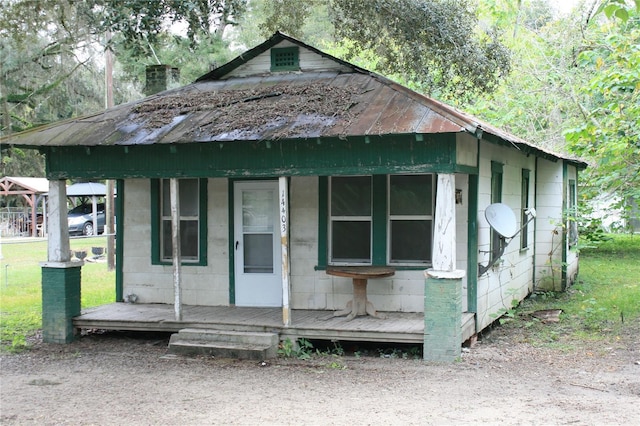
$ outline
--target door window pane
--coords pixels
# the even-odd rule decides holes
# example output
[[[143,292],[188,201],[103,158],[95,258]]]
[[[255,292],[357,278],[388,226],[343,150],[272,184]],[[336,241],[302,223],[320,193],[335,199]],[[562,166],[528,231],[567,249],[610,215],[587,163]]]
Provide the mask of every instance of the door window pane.
[[[273,234],[244,234],[243,239],[244,269],[244,273],[273,273]]]
[[[247,190],[242,192],[243,219],[242,217],[243,232],[271,232],[274,230],[273,217],[275,209],[274,204],[274,196],[273,191],[267,191],[263,190],[255,191]]]

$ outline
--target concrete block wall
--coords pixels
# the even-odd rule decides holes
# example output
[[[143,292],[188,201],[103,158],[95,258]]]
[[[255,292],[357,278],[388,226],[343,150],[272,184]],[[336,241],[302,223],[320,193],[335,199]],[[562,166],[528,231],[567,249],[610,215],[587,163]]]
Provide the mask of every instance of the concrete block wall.
[[[318,253],[318,177],[292,177],[290,184],[290,244],[292,303],[292,309],[319,309],[336,310],[343,309],[353,297],[352,279],[330,276],[321,270],[316,272]],[[424,282],[424,270],[414,271],[397,271],[393,277],[382,279],[373,279],[368,281],[367,292],[368,298],[379,311],[423,312]]]
[[[75,339],[72,318],[80,314],[81,310],[81,266],[71,267],[62,265],[58,267],[42,266],[42,299],[43,331],[43,341],[47,343],[69,343]]]
[[[172,265],[151,265],[150,183],[149,179],[133,179],[125,181],[125,231],[123,237],[124,254],[123,259],[124,284],[123,295],[136,294],[138,303],[173,303],[174,298]],[[182,278],[182,300],[183,304],[202,305],[229,305],[228,214],[227,179],[209,179],[208,186],[209,191],[208,226],[208,257],[206,266],[185,265],[181,268]]]
[[[562,163],[538,159],[538,174],[536,184],[537,191],[536,198],[536,208],[537,212],[535,236],[536,245],[535,272],[536,281],[535,285],[537,289],[559,291],[563,288],[561,283],[563,234],[562,225],[563,185],[563,176]]]

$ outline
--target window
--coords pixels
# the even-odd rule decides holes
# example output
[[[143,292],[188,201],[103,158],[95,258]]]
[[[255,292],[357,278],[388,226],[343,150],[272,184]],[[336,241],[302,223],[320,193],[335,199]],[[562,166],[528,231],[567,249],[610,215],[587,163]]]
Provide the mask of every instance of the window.
[[[299,70],[299,49],[296,45],[291,47],[279,48],[271,48],[271,71],[292,71]]]
[[[334,177],[329,179],[328,198],[328,223],[327,230],[329,246],[329,263],[336,264],[372,265],[370,264],[418,265],[425,266],[431,259],[434,181],[432,175],[390,175]]]
[[[389,179],[389,228],[388,232],[389,238],[389,263],[396,264],[426,263],[431,257],[432,228],[433,218],[432,175],[391,175]]]
[[[521,200],[521,223],[522,229],[520,233],[521,240],[521,244],[520,248],[525,250],[528,246],[528,222],[529,218],[527,212],[529,205],[529,197],[530,175],[530,171],[526,169],[522,169],[522,177]]]
[[[372,176],[357,176],[355,177],[332,177],[330,183],[330,257],[334,263],[350,263],[371,264],[372,254]]]
[[[569,189],[568,212],[568,218],[569,242],[569,247],[576,245],[578,242],[577,215],[577,185],[575,180],[569,180]]]
[[[180,222],[180,245],[181,257],[183,264],[189,264],[206,265],[206,218],[207,204],[206,179],[178,179]],[[152,263],[156,264],[171,263],[173,246],[172,242],[171,223],[170,179],[157,179],[152,181],[152,244],[153,256]]]
[[[491,161],[491,203],[500,203],[502,200],[502,188],[503,164]],[[496,259],[500,257],[502,250],[503,239],[498,232],[492,229],[491,232],[490,248],[491,254],[491,259]]]

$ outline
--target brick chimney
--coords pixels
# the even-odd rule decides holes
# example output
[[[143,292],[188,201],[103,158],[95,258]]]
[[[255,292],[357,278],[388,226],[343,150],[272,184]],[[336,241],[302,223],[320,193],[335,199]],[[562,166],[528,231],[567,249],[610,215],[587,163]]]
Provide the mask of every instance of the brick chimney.
[[[148,65],[146,68],[146,84],[144,92],[148,96],[173,88],[178,87],[180,72],[178,68],[175,68],[168,65]]]

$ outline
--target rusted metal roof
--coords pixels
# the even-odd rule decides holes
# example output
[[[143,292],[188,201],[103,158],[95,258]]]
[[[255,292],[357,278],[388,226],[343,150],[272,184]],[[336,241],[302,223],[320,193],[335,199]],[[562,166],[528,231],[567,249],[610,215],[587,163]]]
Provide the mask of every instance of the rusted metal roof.
[[[519,149],[524,148],[557,157],[562,157],[529,144],[523,140],[442,103],[413,91],[381,76],[334,58],[281,33],[277,33],[263,44],[189,85],[160,93],[132,103],[116,106],[103,112],[64,121],[3,138],[0,142],[23,146],[97,146],[225,142],[287,139],[342,138],[399,134],[426,134],[467,132],[477,136],[482,132],[493,135]],[[280,73],[228,78],[227,73],[282,40],[292,42],[350,67],[351,72],[311,71]]]

